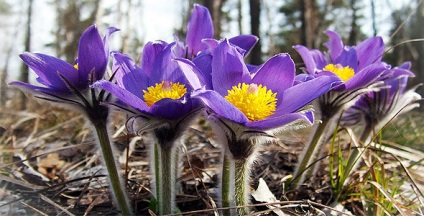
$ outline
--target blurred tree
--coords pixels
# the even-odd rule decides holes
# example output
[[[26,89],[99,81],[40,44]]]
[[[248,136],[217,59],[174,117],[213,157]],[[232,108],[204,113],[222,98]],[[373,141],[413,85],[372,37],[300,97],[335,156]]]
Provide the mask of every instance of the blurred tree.
[[[222,9],[224,5],[227,0],[199,0],[198,3],[208,8],[211,14],[213,22],[214,30],[214,38],[217,39],[221,38],[221,34],[222,30],[221,25],[222,27],[221,22],[223,18],[223,13]]]
[[[351,26],[350,24],[351,29],[349,33],[348,44],[356,44],[356,43],[358,40],[358,32],[360,32],[357,22],[358,16],[358,11],[359,9],[357,5],[357,1],[355,0],[350,0],[350,6],[352,10]],[[372,15],[374,33],[374,37],[376,35],[375,22],[375,14],[373,11]]]
[[[396,10],[393,10],[391,15],[393,22],[390,39],[388,44],[394,48],[386,55],[384,60],[394,66],[399,65],[406,61],[412,61],[412,71],[416,73],[416,78],[411,80],[410,84],[414,85],[418,83],[424,83],[424,41],[418,41],[424,39],[424,29],[422,26],[424,22],[424,7],[421,0],[417,0]],[[408,40],[418,40],[412,42]]]
[[[237,22],[238,26],[239,34],[243,34],[243,27],[242,22],[243,18],[242,11],[243,6],[242,5],[242,0],[237,0]]]
[[[300,2],[299,0],[300,7],[301,17],[300,15],[301,21],[301,44],[302,44],[310,48],[315,48],[315,44],[314,41],[318,34],[317,29],[318,31],[318,22],[320,17],[319,16],[317,5],[315,0],[301,0]]]
[[[373,31],[373,36],[377,36],[376,18],[375,9],[375,2],[374,0],[370,0],[371,10],[371,15]],[[354,2],[356,1],[352,0],[351,0],[352,10],[354,7]]]
[[[54,2],[56,7],[57,17],[57,26],[55,47],[56,47],[57,56],[64,56],[67,62],[73,63],[77,54],[79,38],[85,29],[92,24],[94,24],[98,18],[98,12],[101,11],[101,0],[70,1],[66,0],[58,0]]]
[[[424,30],[423,26],[424,22],[424,4],[422,0],[417,0],[416,12],[415,15],[412,20],[411,29],[411,33],[412,39],[424,39]],[[424,83],[424,41],[419,41],[421,42],[416,42],[415,41],[414,46],[417,52],[417,56],[414,59],[414,63],[416,66],[417,81],[420,83]]]
[[[139,22],[142,18],[143,8],[143,4],[142,0],[118,0],[118,5],[116,13],[117,17],[117,25],[121,30],[119,34],[121,37],[120,45],[121,49],[120,51],[134,57],[137,59],[140,55],[140,51],[143,45],[143,38],[140,37],[137,30],[140,27]],[[134,26],[134,23],[138,24]]]
[[[24,44],[24,50],[28,53],[31,49],[31,24],[33,5],[33,0],[28,0],[27,5],[26,18],[27,16]],[[21,70],[19,80],[26,83],[29,83],[29,70],[28,66],[24,63],[22,61],[21,66]],[[26,109],[27,98],[23,92],[20,93],[21,97],[20,104],[20,109],[22,110]]]
[[[5,51],[5,55],[4,64],[0,70],[0,107],[5,103],[7,99],[7,95],[6,92],[7,86],[6,82],[8,75],[8,69],[14,43],[9,43],[9,45]],[[0,0],[0,15],[5,16],[6,16],[10,15],[11,5],[4,1],[5,0]],[[18,30],[18,28],[14,28],[16,29],[12,35],[13,38],[17,38]]]
[[[291,54],[295,62],[302,62],[301,58],[292,48],[293,45],[298,44],[304,45],[310,48],[323,48],[323,42],[328,40],[327,36],[323,34],[324,30],[329,29],[337,31],[343,38],[347,38],[346,44],[353,44],[364,38],[363,34],[358,26],[358,20],[363,18],[359,15],[359,11],[363,9],[361,6],[361,0],[324,0],[320,1],[314,0],[286,0],[279,10],[283,17],[279,25],[280,29],[275,42],[279,52],[287,52]],[[340,19],[340,14],[343,14],[343,19]]]
[[[260,23],[261,5],[261,1],[259,0],[249,0],[250,16],[250,20],[251,34],[260,37],[260,27],[261,21]],[[259,40],[255,46],[253,48],[249,56],[250,58],[250,64],[257,65],[259,65],[263,63],[262,58],[262,51],[261,40]]]

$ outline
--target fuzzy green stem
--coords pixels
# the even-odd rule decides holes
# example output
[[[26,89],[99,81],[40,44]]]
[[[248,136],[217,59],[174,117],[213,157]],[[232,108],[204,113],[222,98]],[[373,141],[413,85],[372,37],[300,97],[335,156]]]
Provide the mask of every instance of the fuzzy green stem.
[[[332,118],[323,118],[320,124],[318,124],[314,134],[309,144],[310,145],[305,146],[303,157],[301,158],[297,168],[294,174],[294,179],[291,183],[291,188],[299,188],[305,179],[312,177],[314,169],[314,165],[310,165],[318,159],[323,148],[326,142],[328,135],[326,134],[330,132],[332,133],[334,129],[329,127],[331,124]]]
[[[154,175],[154,189],[153,193],[155,194],[155,198],[158,200],[161,195],[158,190],[159,190],[160,186],[159,182],[160,176],[160,157],[159,148],[160,148],[158,143],[155,143],[153,146],[153,158],[151,159],[153,163]]]
[[[248,166],[249,166],[248,160],[235,160],[234,164],[235,174],[235,198],[236,206],[240,206],[241,207],[237,208],[238,215],[247,215],[249,212],[248,208],[246,207],[249,202],[248,203],[248,198],[247,193],[249,186],[248,182],[249,174],[249,170]]]
[[[175,164],[173,148],[166,146],[159,146],[158,147],[160,159],[156,162],[160,163],[159,168],[159,174],[155,176],[157,177],[156,182],[157,180],[159,186],[157,190],[159,205],[159,215],[162,215],[175,213],[175,202],[174,204],[175,198],[175,175],[174,162]]]
[[[229,208],[231,205],[231,195],[232,197],[231,188],[232,181],[231,177],[231,173],[234,173],[234,169],[233,171],[234,166],[232,166],[232,160],[229,155],[224,152],[223,155],[223,160],[222,167],[223,165],[222,172],[222,178],[221,182],[222,186],[221,187],[222,203],[222,207],[225,208]],[[231,215],[231,211],[230,209],[226,209],[223,211],[223,215],[227,216]]]
[[[121,182],[121,176],[120,176],[115,163],[115,159],[113,153],[106,125],[106,121],[98,121],[95,123],[93,122],[99,142],[103,157],[107,170],[109,179],[111,184],[111,188],[113,192],[113,195],[118,205],[118,206],[122,213],[122,215],[131,215],[130,204],[123,189]]]

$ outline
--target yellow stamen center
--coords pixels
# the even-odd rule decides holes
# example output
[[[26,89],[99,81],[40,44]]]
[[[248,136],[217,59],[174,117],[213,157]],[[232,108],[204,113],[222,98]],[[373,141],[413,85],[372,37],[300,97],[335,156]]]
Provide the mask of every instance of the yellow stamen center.
[[[266,86],[254,84],[239,83],[237,86],[233,86],[232,89],[228,90],[228,95],[224,98],[235,106],[241,111],[245,114],[250,121],[254,121],[266,119],[266,118],[274,113],[276,109],[276,104],[277,100],[276,95],[278,93],[274,93],[270,90],[267,90]]]
[[[75,65],[74,63],[74,68],[78,70],[78,63],[76,63]]]
[[[343,67],[341,64],[335,64],[337,65],[331,64],[327,64],[323,69],[323,70],[330,71],[337,75],[339,78],[345,82],[348,80],[353,76],[354,76],[354,70],[348,66]]]
[[[165,98],[176,99],[180,99],[187,91],[184,84],[180,84],[179,82],[175,83],[170,82],[166,81],[162,81],[161,83],[157,83],[153,86],[148,87],[147,90],[143,90],[144,96],[143,96],[145,101],[148,106],[151,106],[158,101]]]

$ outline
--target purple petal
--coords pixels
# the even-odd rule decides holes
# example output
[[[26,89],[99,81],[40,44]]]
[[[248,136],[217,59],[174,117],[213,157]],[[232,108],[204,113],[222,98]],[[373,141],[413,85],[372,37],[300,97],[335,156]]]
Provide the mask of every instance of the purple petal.
[[[193,110],[193,107],[190,98],[181,99],[179,100],[174,100],[169,98],[165,98],[160,100],[153,104],[150,110],[150,113],[155,116],[166,119],[176,119],[181,118],[185,116]]]
[[[241,124],[244,124],[248,122],[248,120],[246,116],[238,109],[232,104],[225,99],[220,95],[214,91],[206,90],[202,90],[194,93],[192,97],[197,98],[201,100],[205,106],[209,108],[219,116]]]
[[[320,76],[316,78],[306,82],[300,83],[284,91],[282,99],[276,111],[271,117],[272,118],[279,116],[285,115],[289,113],[295,112],[306,105],[313,100],[319,97],[331,89],[333,83],[340,80],[335,76]]]
[[[295,66],[293,61],[288,54],[279,54],[269,59],[269,60],[264,63],[255,75],[251,82],[257,84],[261,84],[271,90],[276,93],[278,98],[282,92],[292,86],[294,81],[295,73]]]
[[[340,64],[345,67],[346,66],[348,66],[354,70],[356,74],[358,72],[357,70],[358,62],[356,50],[354,48],[348,47],[347,46],[343,48],[343,50],[339,56],[335,59],[333,59],[333,63],[336,64]]]
[[[23,91],[38,95],[46,95],[47,97],[51,97],[50,96],[43,93],[44,92],[54,95],[61,96],[59,97],[68,95],[71,93],[69,89],[60,90],[52,89],[40,86],[37,86],[26,83],[19,81],[15,81],[13,82],[8,83],[8,85],[19,88],[20,89]]]
[[[144,46],[143,53],[141,59],[141,67],[144,72],[148,76],[150,76],[154,64],[153,64],[155,60],[159,53],[163,51],[168,44],[166,42],[162,41],[155,41],[153,42],[149,42]]]
[[[247,122],[249,123],[246,124],[247,127],[256,129],[265,130],[281,127],[288,124],[293,123],[296,121],[302,121],[307,123],[310,125],[314,124],[313,123],[313,116],[312,112],[308,112],[304,114],[298,113],[291,113],[281,116],[273,118],[269,118],[264,120]]]
[[[172,49],[175,44],[171,43],[163,50],[158,53],[155,58],[152,65],[151,72],[149,76],[149,87],[157,83],[161,83],[163,81],[175,82],[179,82],[185,84],[187,84],[181,71],[177,63],[173,61],[174,55],[173,57]]]
[[[242,82],[246,82],[250,81],[250,77],[249,72],[244,62],[244,58],[242,54],[238,51],[236,47],[229,44],[228,40],[223,40],[216,48],[213,53],[212,64],[212,81],[213,87],[215,91],[222,95],[227,95],[227,91],[236,85]]]
[[[92,88],[100,88],[105,90],[109,92],[119,99],[119,100],[128,105],[134,108],[144,112],[147,112],[150,108],[143,100],[127,90],[122,88],[117,85],[110,82],[104,80],[100,80],[91,85]]]
[[[180,41],[179,41],[178,37],[175,36],[176,40],[175,38],[175,44],[172,49],[172,51],[176,58],[184,58],[188,57],[185,55],[187,54],[186,52],[186,48],[184,43]]]
[[[105,35],[103,39],[104,49],[104,53],[105,51],[106,55],[109,55],[109,45],[108,43],[110,35],[115,32],[121,30],[119,29],[114,27],[111,27],[107,28]]]
[[[78,73],[76,69],[70,64],[60,59],[50,56],[42,54],[36,53],[24,53],[19,56],[39,77],[39,81],[43,84],[50,87],[51,89],[55,89],[59,91],[69,91],[69,89],[64,81],[59,77],[58,72],[63,76],[78,89],[88,88],[88,82],[82,83],[79,82]]]
[[[381,37],[372,37],[374,38],[369,38],[365,40],[361,43],[356,46],[356,50],[358,57],[359,64],[358,66],[358,70],[360,70],[369,65],[375,63],[380,62],[383,56],[384,52],[384,45],[383,41]]]
[[[138,97],[141,98],[143,94],[143,90],[145,90],[149,87],[148,84],[148,78],[140,68],[136,64],[131,58],[126,55],[119,53],[113,53],[113,71],[116,71],[115,78],[117,82],[118,86],[122,87],[131,92]]]
[[[207,8],[199,5],[195,3],[194,8],[192,13],[188,22],[186,39],[186,43],[188,50],[188,56],[197,56],[198,52],[202,50],[207,49],[207,45],[202,43],[202,39],[207,38],[213,38],[214,32],[212,19],[210,14]]]
[[[211,64],[212,60],[212,55],[208,54],[204,54],[204,55],[197,56],[196,58],[192,60],[192,61],[200,71],[201,72],[203,77],[204,77],[203,81],[203,85],[205,85],[206,89],[213,89],[212,84],[212,77],[211,79],[212,73],[212,68]]]
[[[78,55],[78,70],[80,82],[88,82],[89,74],[94,70],[94,76],[96,80],[102,79],[105,73],[107,64],[108,57],[108,53],[105,53],[105,49],[102,38],[100,36],[98,30],[96,26],[92,25],[84,31],[81,37],[79,42]]]
[[[206,38],[202,40],[203,43],[207,45],[209,50],[213,50],[218,46],[220,41],[219,41],[215,39],[210,38]]]
[[[410,70],[412,65],[411,66],[411,62],[405,62],[403,63],[399,66],[394,68],[406,69],[404,70]]]
[[[202,72],[190,61],[186,59],[176,59],[176,61],[191,86],[194,90],[202,88],[205,84],[206,82]]]
[[[306,66],[307,72],[313,75],[315,72],[317,68],[317,66],[313,57],[311,54],[310,50],[306,47],[301,45],[296,45],[292,47],[300,54],[300,55],[302,59]]]
[[[373,64],[368,66],[360,71],[351,78],[345,82],[346,90],[354,90],[363,87],[367,86],[372,82],[374,81],[387,69],[383,63],[379,63],[377,64]]]
[[[326,59],[324,55],[320,50],[314,49],[312,50],[310,50],[310,54],[311,54],[314,61],[318,70],[319,68],[320,70],[326,66],[328,64]]]
[[[329,42],[325,43],[325,45],[329,50],[330,56],[332,61],[333,61],[338,58],[338,56],[342,53],[344,45],[339,35],[335,32],[328,30],[324,32],[329,36]]]
[[[296,85],[300,83],[308,81],[314,78],[315,78],[315,77],[309,74],[298,74],[300,75],[296,75],[294,79],[294,85]]]
[[[239,35],[229,39],[229,42],[234,45],[239,47],[246,51],[245,54],[246,55],[248,54],[257,42],[259,39],[259,38],[253,35]]]

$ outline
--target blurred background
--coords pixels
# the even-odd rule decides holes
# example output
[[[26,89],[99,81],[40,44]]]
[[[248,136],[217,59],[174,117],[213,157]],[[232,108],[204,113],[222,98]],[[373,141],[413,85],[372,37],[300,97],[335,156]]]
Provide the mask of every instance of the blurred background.
[[[354,45],[366,38],[378,35],[383,37],[387,51],[385,60],[394,66],[410,60],[417,77],[411,80],[411,85],[424,82],[424,42],[419,40],[424,39],[424,6],[421,0],[195,0],[175,0],[171,1],[161,0],[82,0],[78,1],[64,0],[0,0],[0,106],[12,100],[25,100],[23,95],[9,90],[6,83],[16,79],[34,83],[35,75],[23,64],[18,55],[25,51],[45,53],[65,60],[71,63],[75,60],[80,35],[90,25],[95,23],[102,33],[109,25],[122,29],[112,36],[111,49],[123,52],[138,60],[144,44],[149,41],[158,40],[173,41],[176,34],[183,41],[187,22],[194,3],[198,3],[209,8],[214,21],[215,38],[230,37],[240,34],[254,34],[261,38],[247,60],[253,64],[261,64],[269,57],[281,52],[290,53],[298,66],[302,67],[302,62],[298,54],[291,47],[297,43],[313,48],[323,48],[323,43],[327,41],[327,36],[322,32],[327,29],[337,31],[348,45]],[[20,109],[25,109],[25,103],[21,103]]]

